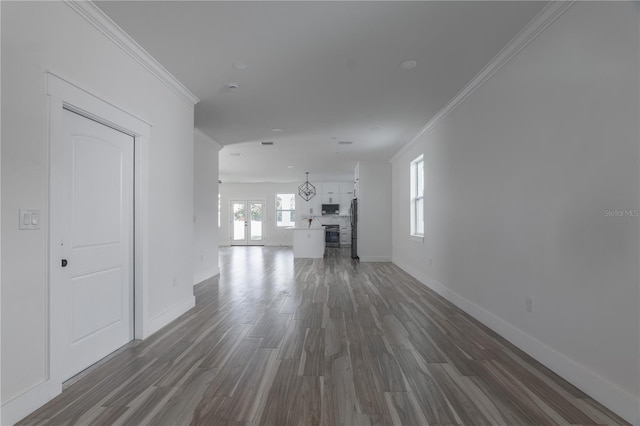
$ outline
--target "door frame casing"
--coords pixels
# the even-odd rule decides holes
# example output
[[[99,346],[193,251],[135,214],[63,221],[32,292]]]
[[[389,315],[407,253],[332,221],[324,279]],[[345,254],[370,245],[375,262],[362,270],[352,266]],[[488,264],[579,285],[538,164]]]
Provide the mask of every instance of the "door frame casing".
[[[58,243],[52,235],[51,224],[59,219],[53,216],[56,212],[51,209],[51,204],[56,202],[56,185],[60,177],[53,174],[55,170],[53,166],[64,140],[63,133],[63,108],[69,109],[86,117],[134,136],[134,175],[133,248],[133,303],[134,339],[142,339],[150,334],[146,327],[149,323],[148,306],[149,293],[148,272],[148,259],[149,238],[146,220],[149,211],[148,192],[149,182],[148,169],[150,124],[126,112],[49,72],[45,72],[45,92],[48,98],[49,120],[49,198],[46,202],[46,212],[48,236],[47,255],[48,260],[47,279],[49,300],[47,320],[48,358],[46,363],[48,380],[57,394],[61,391],[63,378],[62,373],[62,355],[64,346],[61,337],[62,331],[65,326],[63,316],[57,307],[61,306],[58,299],[59,295],[55,290],[55,272],[58,268],[59,259],[52,255]]]
[[[228,208],[229,216],[229,242],[230,246],[239,245],[251,246],[252,245],[258,246],[262,246],[266,245],[265,236],[265,226],[266,221],[265,219],[267,206],[266,199],[257,197],[259,198],[238,198],[230,199]],[[250,231],[245,236],[246,244],[234,244],[233,234],[234,230],[233,226],[234,222],[232,209],[233,203],[245,202],[248,209],[251,203],[262,203],[263,207],[262,232],[262,239],[259,244],[251,244],[250,235]],[[250,226],[250,225],[246,227],[248,231]]]

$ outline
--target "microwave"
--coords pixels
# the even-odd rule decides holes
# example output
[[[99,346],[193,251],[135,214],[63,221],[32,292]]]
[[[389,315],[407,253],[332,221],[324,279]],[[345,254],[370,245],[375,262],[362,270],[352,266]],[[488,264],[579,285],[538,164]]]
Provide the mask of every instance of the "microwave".
[[[339,209],[340,205],[338,204],[322,204],[322,215],[339,215]]]

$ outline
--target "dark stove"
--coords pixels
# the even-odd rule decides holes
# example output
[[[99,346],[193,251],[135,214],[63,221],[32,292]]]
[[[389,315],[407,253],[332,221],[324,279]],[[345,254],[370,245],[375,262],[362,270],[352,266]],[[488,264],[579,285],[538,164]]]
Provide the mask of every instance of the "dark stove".
[[[325,228],[325,243],[326,247],[340,247],[340,225],[323,225]]]

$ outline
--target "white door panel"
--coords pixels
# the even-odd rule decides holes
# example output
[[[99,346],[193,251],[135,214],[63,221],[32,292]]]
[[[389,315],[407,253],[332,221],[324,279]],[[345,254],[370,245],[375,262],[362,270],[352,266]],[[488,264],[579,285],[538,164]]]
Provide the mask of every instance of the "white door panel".
[[[53,273],[52,291],[59,292],[54,298],[66,316],[64,331],[63,378],[69,378],[130,341],[133,335],[133,137],[66,110],[63,112],[64,128],[64,140],[58,162],[53,162],[52,173],[60,177],[57,188],[52,188],[52,193],[58,195],[59,201],[52,203],[52,234],[59,238],[59,251],[51,255],[68,261],[67,266],[58,265],[58,270]]]
[[[102,331],[106,328],[115,325],[124,320],[121,300],[122,296],[121,286],[114,286],[112,283],[122,281],[122,271],[120,267],[109,269],[83,275],[71,279],[72,297],[71,318],[72,330],[71,341],[73,346],[85,339]]]
[[[101,246],[87,246],[74,248],[72,255],[73,263],[70,260],[67,273],[70,277],[74,277],[118,266],[122,263],[122,255],[116,250],[119,248],[112,244]]]
[[[71,215],[73,224],[72,231],[72,236],[74,248],[92,245],[102,245],[110,243],[121,243],[122,233],[123,207],[123,193],[122,182],[124,170],[124,161],[122,147],[113,144],[109,141],[84,136],[74,135],[72,139],[73,171],[72,182],[73,186]],[[112,132],[120,133],[109,128]]]

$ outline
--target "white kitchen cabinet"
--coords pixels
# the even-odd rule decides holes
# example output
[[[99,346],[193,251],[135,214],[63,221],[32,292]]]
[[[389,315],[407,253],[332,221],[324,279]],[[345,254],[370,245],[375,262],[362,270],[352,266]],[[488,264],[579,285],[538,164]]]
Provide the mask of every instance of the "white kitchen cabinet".
[[[350,246],[351,244],[351,227],[349,226],[341,226],[340,229],[340,245],[343,246]]]
[[[340,182],[339,185],[339,190],[340,194],[353,194],[354,187],[354,183],[352,182]]]
[[[321,197],[322,203],[323,204],[340,204],[340,194],[336,192],[336,193],[330,192],[332,193],[323,193]]]
[[[321,258],[324,256],[325,246],[325,230],[322,228],[303,228],[290,228],[293,233],[293,246],[294,258]]]
[[[299,197],[300,205],[299,214],[301,218],[308,216],[317,216],[321,215],[321,206],[322,202],[321,198],[321,194],[317,194],[316,196],[312,198],[308,201],[306,201]]]
[[[324,182],[322,185],[322,194],[321,198],[322,200],[322,204],[340,204],[339,194],[340,196],[340,184],[337,182]]]
[[[339,204],[339,216],[345,216],[349,215],[349,209],[353,198],[354,190],[352,182],[323,182],[319,188],[317,199],[318,204],[313,206],[314,211],[313,215],[316,215],[316,210],[318,211],[317,215],[321,215],[321,204]],[[309,214],[310,205],[304,205],[304,215]]]
[[[325,194],[339,194],[340,192],[340,183],[338,182],[323,182],[322,187],[322,193]]]

